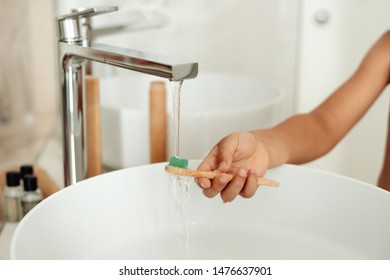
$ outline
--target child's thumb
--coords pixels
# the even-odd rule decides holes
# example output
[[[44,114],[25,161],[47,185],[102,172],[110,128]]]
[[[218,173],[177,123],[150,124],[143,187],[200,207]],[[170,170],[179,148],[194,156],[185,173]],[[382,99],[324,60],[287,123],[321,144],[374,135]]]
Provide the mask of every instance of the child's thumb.
[[[228,141],[223,141],[219,143],[218,156],[219,165],[218,170],[221,172],[226,172],[229,170],[234,159],[234,155],[237,147],[230,142]]]

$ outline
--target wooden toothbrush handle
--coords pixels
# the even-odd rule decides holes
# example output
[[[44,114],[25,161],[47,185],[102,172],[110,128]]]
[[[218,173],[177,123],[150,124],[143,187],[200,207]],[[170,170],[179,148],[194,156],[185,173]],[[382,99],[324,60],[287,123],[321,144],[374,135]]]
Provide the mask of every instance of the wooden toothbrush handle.
[[[187,169],[179,168],[167,165],[164,169],[169,173],[180,176],[188,176],[198,178],[204,178],[213,179],[222,174],[218,171],[203,171]],[[275,181],[268,179],[260,177],[258,177],[257,185],[261,185],[275,187],[279,186],[279,183]],[[231,174],[227,174],[232,177],[230,179],[234,176]]]

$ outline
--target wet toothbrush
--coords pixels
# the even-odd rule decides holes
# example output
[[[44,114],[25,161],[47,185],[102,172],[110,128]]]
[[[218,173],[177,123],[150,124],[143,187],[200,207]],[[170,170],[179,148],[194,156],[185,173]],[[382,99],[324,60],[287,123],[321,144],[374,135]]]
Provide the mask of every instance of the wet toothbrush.
[[[218,170],[212,171],[204,171],[194,170],[188,169],[188,160],[175,157],[171,157],[169,160],[169,164],[165,166],[165,170],[169,173],[179,176],[188,176],[198,178],[204,178],[213,179],[221,174]],[[257,183],[259,185],[275,187],[279,186],[278,182],[268,179],[259,177]],[[228,174],[232,178],[233,176],[232,174]]]
[[[188,163],[189,163],[187,159],[177,158],[179,157],[173,156],[169,158],[169,164],[167,166],[174,168],[182,169],[187,170],[188,170]]]

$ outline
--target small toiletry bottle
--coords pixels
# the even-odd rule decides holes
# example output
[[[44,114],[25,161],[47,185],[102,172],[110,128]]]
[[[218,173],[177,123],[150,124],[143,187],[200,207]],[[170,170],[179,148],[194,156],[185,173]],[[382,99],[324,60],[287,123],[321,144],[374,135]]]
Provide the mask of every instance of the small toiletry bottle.
[[[31,165],[22,165],[20,168],[21,179],[23,180],[24,176],[29,175],[33,175],[33,166]]]
[[[37,177],[33,175],[25,175],[23,179],[24,187],[24,193],[22,199],[23,214],[25,215],[42,200],[42,198],[40,194],[37,190],[38,189],[37,184]]]
[[[20,173],[16,172],[6,172],[6,179],[7,185],[4,192],[4,201],[6,216],[7,221],[12,222],[18,222],[23,216],[22,206],[21,201],[23,193],[22,188],[20,184]]]

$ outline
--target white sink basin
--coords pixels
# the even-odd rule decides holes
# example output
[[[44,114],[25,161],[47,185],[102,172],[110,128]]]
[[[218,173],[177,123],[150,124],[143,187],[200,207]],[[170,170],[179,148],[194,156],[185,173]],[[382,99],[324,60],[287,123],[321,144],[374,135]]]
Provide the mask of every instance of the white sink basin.
[[[15,232],[11,245],[11,258],[16,259],[225,259],[390,259],[390,193],[362,182],[339,176],[298,166],[286,165],[269,171],[266,177],[280,181],[280,188],[261,187],[253,198],[247,200],[240,198],[231,203],[223,204],[219,198],[209,199],[203,196],[197,186],[190,186],[190,192],[183,216],[172,200],[163,163],[120,170],[89,179],[67,188],[46,199],[29,213],[20,223]],[[187,221],[189,237],[187,242],[180,229],[182,218]]]
[[[244,76],[201,72],[196,79],[184,81],[182,88],[181,101],[181,149],[180,153],[183,158],[194,159],[203,158],[216,142],[224,136],[234,131],[262,128],[272,126],[280,120],[284,95],[281,90],[265,82]],[[158,78],[145,75],[130,75],[103,79],[100,81],[101,97],[103,161],[106,166],[113,168],[121,168],[139,165],[148,164],[150,156],[149,145],[149,94],[150,82]],[[172,147],[172,128],[171,119],[172,107],[171,94],[167,94],[167,110],[169,124],[168,133],[169,137],[168,146],[168,154],[173,154]],[[170,90],[170,82],[166,81],[167,90]]]

